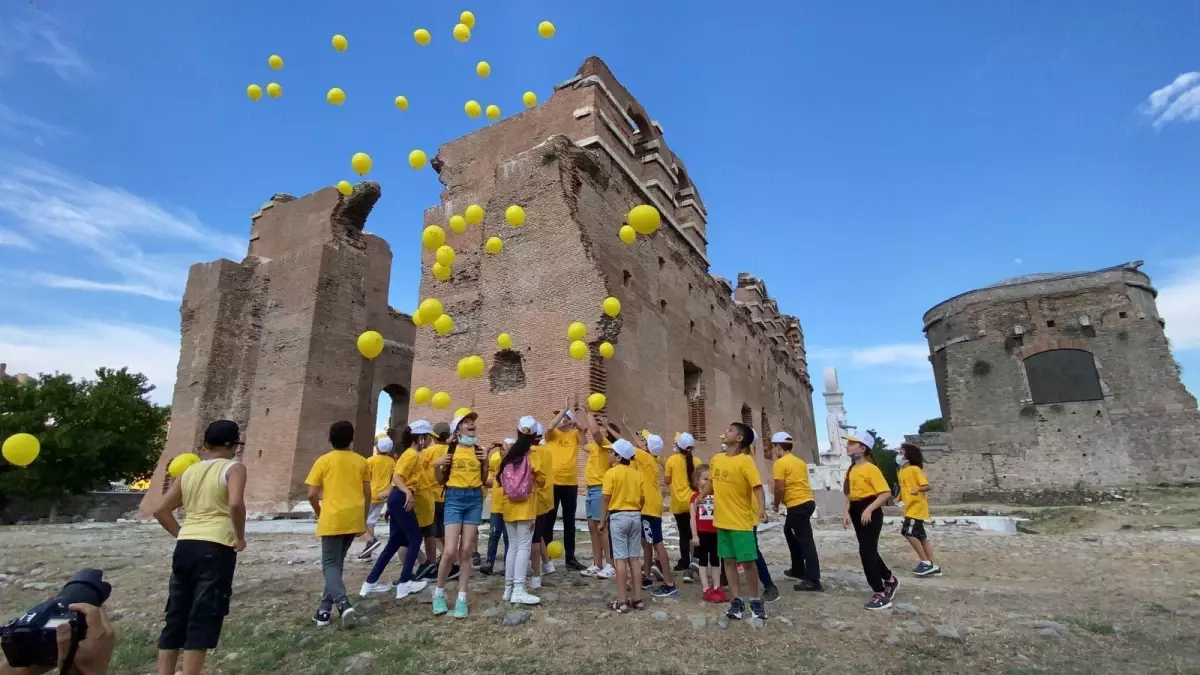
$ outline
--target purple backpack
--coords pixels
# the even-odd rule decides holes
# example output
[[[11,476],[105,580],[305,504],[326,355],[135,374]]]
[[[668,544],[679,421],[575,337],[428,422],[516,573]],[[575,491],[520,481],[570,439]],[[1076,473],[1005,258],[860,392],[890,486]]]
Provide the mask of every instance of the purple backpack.
[[[529,498],[532,491],[533,481],[533,472],[527,455],[518,462],[507,464],[501,472],[499,479],[507,499],[514,502],[522,502]]]

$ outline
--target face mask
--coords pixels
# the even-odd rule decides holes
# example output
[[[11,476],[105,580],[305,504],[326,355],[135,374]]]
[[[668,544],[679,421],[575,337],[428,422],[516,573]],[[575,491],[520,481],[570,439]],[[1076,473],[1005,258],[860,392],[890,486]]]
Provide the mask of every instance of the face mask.
[[[907,459],[904,455],[900,455],[898,458],[898,462],[901,466],[905,466],[909,463]]]
[[[477,442],[477,438],[473,436],[466,436],[460,435],[458,439],[459,444],[467,447],[471,447],[475,446]]]
[[[852,461],[856,461],[863,457],[866,454],[862,452],[853,453],[848,454]]]

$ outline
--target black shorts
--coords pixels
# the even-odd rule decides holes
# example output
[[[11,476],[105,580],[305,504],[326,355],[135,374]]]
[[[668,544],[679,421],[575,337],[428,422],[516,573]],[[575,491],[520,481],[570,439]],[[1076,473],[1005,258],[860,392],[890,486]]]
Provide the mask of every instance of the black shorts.
[[[924,525],[924,521],[905,517],[903,521],[901,532],[904,536],[914,538],[918,540],[923,541],[927,539]]]
[[[556,520],[556,512],[552,510],[536,517],[534,528],[533,537],[534,543],[547,544],[553,540],[554,524]]]
[[[721,561],[718,554],[717,543],[717,534],[714,532],[698,532],[699,545],[694,553],[694,560],[700,567],[717,568],[721,567]]]
[[[643,539],[646,544],[653,545],[663,542],[662,531],[662,521],[661,517],[642,515],[641,520],[644,535]]]
[[[430,524],[420,528],[420,534],[423,539],[436,538],[436,523]]]
[[[233,579],[237,556],[235,548],[207,541],[183,540],[177,542],[173,556],[164,625],[157,646],[162,650],[211,650],[217,647],[225,616],[229,613]]]
[[[435,503],[435,519],[432,525],[434,532],[431,536],[440,539],[445,539],[445,501],[439,501]]]

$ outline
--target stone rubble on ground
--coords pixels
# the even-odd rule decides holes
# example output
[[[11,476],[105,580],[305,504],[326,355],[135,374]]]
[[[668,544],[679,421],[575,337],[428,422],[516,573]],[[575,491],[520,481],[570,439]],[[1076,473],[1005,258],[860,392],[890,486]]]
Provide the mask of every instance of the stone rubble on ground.
[[[952,641],[961,642],[965,640],[959,629],[954,626],[948,625],[935,625],[934,628],[938,636]]]
[[[527,610],[515,610],[507,613],[504,617],[502,623],[504,626],[511,627],[519,626],[527,622],[533,613]]]
[[[376,656],[370,652],[362,652],[349,657],[342,663],[341,672],[346,673],[353,673],[366,672],[370,671]]]
[[[894,603],[892,609],[895,614],[906,615],[918,615],[920,612],[918,606],[908,603]]]
[[[707,617],[700,615],[693,615],[688,618],[694,631],[700,631],[707,627]]]

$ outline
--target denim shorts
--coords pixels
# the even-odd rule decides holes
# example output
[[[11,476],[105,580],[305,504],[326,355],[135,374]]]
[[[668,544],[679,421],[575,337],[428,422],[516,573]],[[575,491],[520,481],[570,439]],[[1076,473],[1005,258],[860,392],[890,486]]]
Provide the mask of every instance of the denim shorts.
[[[480,525],[482,516],[483,496],[481,488],[465,488],[447,487],[445,496],[444,521],[445,526],[458,525]]]
[[[612,550],[612,559],[617,560],[624,560],[642,557],[642,530],[640,513],[636,511],[609,512],[609,528]]]
[[[593,485],[587,487],[586,500],[586,512],[588,520],[600,521],[601,517],[602,489],[603,485]]]

